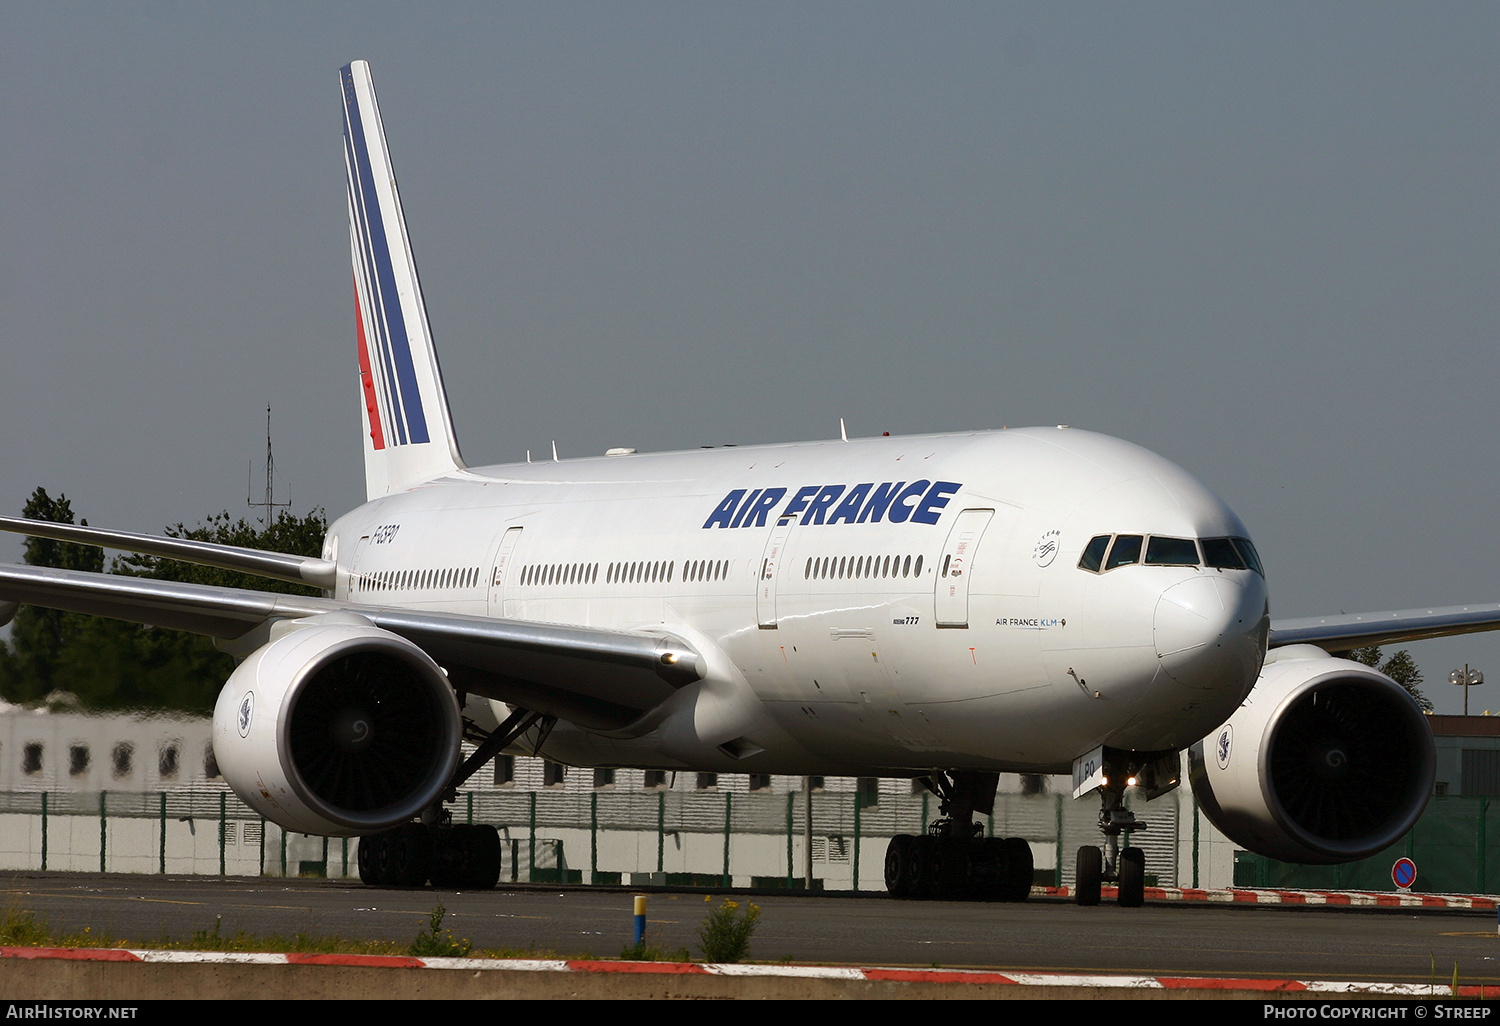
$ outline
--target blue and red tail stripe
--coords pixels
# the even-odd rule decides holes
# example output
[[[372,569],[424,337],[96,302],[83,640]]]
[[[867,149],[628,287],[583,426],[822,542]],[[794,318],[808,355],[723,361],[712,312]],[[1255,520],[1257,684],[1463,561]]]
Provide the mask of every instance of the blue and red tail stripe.
[[[373,399],[383,416],[371,418],[372,439],[380,436],[376,446],[429,442],[428,428],[414,366],[408,329],[397,286],[397,273],[393,264],[387,222],[372,169],[366,123],[355,86],[351,65],[341,69],[345,118],[344,131],[350,205],[355,231],[357,305],[361,306],[361,376],[365,383],[367,405]],[[371,342],[379,356],[380,388],[376,382],[367,347]],[[399,210],[389,220],[399,228]],[[382,421],[389,430],[376,427]],[[364,311],[370,314],[366,325]]]

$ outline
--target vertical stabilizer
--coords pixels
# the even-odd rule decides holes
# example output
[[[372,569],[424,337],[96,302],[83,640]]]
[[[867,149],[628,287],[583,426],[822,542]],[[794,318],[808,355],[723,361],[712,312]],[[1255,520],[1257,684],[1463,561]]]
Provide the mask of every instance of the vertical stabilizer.
[[[364,452],[368,499],[401,490],[463,467],[427,317],[367,62],[355,61],[341,69],[345,145],[360,380],[365,419]]]

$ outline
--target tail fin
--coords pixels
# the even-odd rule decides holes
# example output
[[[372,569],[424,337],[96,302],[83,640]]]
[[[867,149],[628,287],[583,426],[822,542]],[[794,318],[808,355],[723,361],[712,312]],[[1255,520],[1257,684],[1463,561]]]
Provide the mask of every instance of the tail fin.
[[[364,450],[368,498],[404,489],[463,467],[404,220],[369,69],[366,61],[355,61],[341,69],[344,116],[344,136],[359,354],[359,371],[367,429]]]

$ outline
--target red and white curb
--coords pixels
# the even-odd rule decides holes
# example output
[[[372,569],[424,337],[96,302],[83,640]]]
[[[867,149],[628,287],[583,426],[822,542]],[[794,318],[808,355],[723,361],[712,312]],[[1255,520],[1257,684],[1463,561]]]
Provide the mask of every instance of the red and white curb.
[[[1265,994],[1332,994],[1406,998],[1478,998],[1495,996],[1477,986],[1461,986],[1455,991],[1447,985],[1336,981],[1210,978],[1092,974],[1006,973],[978,970],[874,968],[576,960],[515,960],[324,954],[166,951],[133,949],[80,949],[0,947],[0,958],[66,960],[88,962],[327,966],[402,969],[444,969],[469,971],[640,974],[845,980],[855,982],[972,984],[1048,987],[1218,992],[1249,991]]]
[[[1322,891],[1304,890],[1162,888],[1148,886],[1145,890],[1145,899],[1164,901],[1192,901],[1222,903],[1328,905],[1341,906],[1455,909],[1469,909],[1495,912],[1500,899],[1494,896],[1429,894],[1386,892]],[[1037,888],[1037,891],[1048,896],[1072,897],[1072,888],[1066,887]],[[1116,898],[1116,888],[1106,886],[1100,890],[1105,901]]]

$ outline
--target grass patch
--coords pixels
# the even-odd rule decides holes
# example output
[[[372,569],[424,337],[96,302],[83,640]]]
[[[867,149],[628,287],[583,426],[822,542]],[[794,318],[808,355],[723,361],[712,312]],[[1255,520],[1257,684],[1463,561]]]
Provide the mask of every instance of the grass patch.
[[[106,934],[95,934],[90,927],[73,933],[61,933],[53,931],[42,917],[11,904],[0,910],[0,946],[23,947],[109,948],[123,946],[123,942],[118,941]]]
[[[474,950],[470,940],[457,938],[441,924],[447,912],[440,903],[429,915],[428,923],[409,944],[379,940],[351,940],[333,935],[317,935],[303,931],[289,936],[252,934],[241,930],[230,934],[223,931],[222,916],[215,916],[213,927],[194,931],[187,940],[176,940],[166,936],[138,941],[123,940],[85,926],[81,931],[66,932],[53,929],[42,916],[13,904],[0,908],[0,947],[112,948],[230,952],[278,952],[306,954],[342,954],[427,957],[471,957],[493,959],[593,959],[592,953],[565,955],[531,946]]]
[[[624,947],[619,956],[621,960],[652,962],[673,962],[684,963],[693,961],[689,949],[685,947],[671,950],[663,948],[659,939],[644,939],[638,944],[634,944]]]

